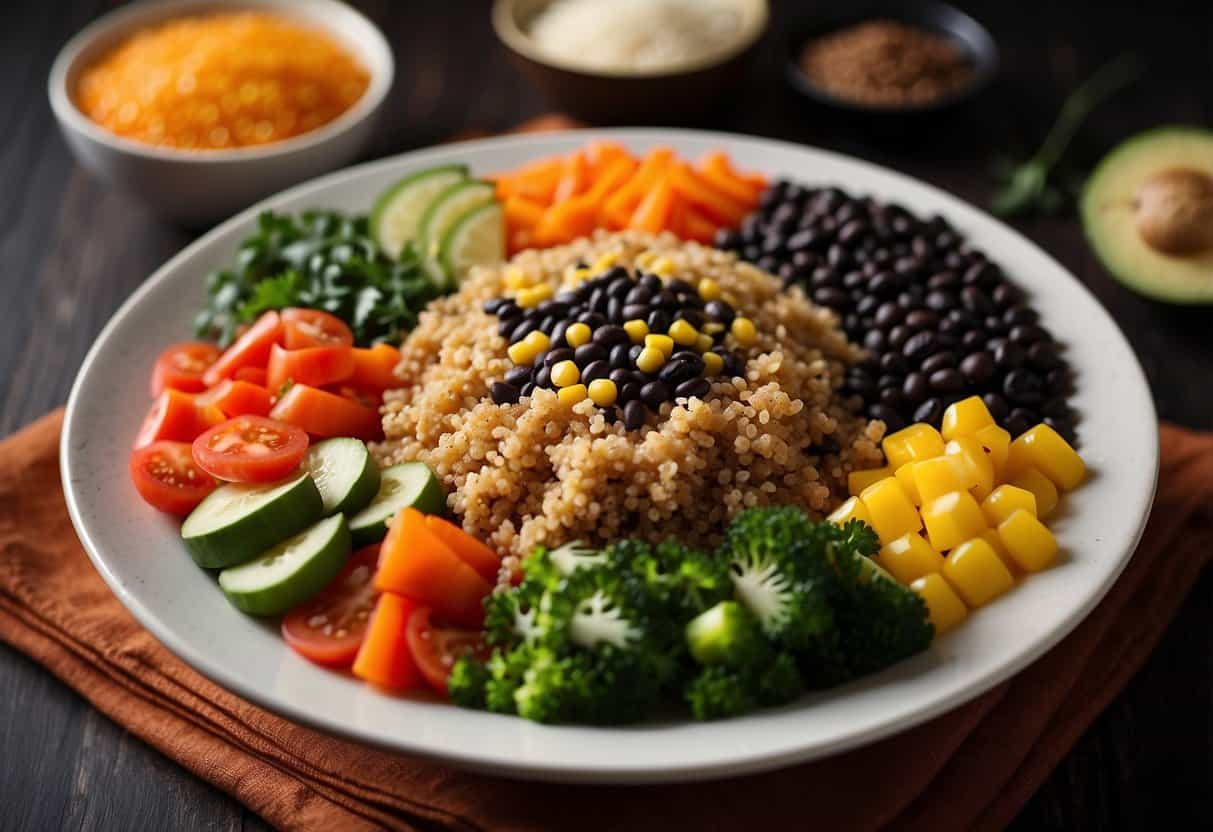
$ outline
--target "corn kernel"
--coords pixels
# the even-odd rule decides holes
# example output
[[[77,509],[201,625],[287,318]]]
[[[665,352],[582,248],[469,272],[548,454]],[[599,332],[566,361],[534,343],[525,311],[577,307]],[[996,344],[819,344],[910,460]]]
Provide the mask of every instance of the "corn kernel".
[[[1008,568],[1013,570],[1015,564],[998,534],[997,530],[992,528],[984,531],[977,537],[986,541]]]
[[[930,425],[923,423],[917,423],[885,437],[882,442],[882,448],[889,463],[895,470],[908,462],[928,459],[944,454],[944,443],[938,432]]]
[[[1058,503],[1058,490],[1051,480],[1034,467],[1029,467],[1008,480],[1008,484],[1031,492],[1036,499],[1037,517],[1043,520],[1052,514]]]
[[[1029,467],[1035,467],[1063,491],[1073,490],[1086,476],[1086,467],[1081,458],[1074,450],[1057,432],[1047,425],[1040,423],[1011,442],[1007,465],[1008,472],[1013,475]]]
[[[550,375],[552,383],[561,388],[571,386],[578,383],[580,376],[580,371],[576,364],[570,360],[557,362],[551,369]]]
[[[519,289],[515,298],[517,305],[524,308],[531,308],[548,299],[553,295],[553,287],[549,284],[544,283],[528,288]]]
[[[926,575],[940,571],[944,565],[944,558],[918,533],[909,533],[887,543],[881,548],[878,562],[902,584],[909,584]]]
[[[954,491],[934,499],[924,504],[921,511],[931,545],[938,551],[943,552],[953,548],[965,541],[978,536],[987,528],[982,510],[971,493],[964,491]]]
[[[561,388],[557,393],[559,401],[567,405],[573,405],[587,398],[587,389],[585,385],[579,383],[573,385]]]
[[[1003,484],[994,489],[991,493],[982,503],[982,508],[988,522],[992,527],[996,527],[1014,512],[1021,509],[1029,511],[1034,518],[1036,514],[1036,503],[1035,496],[1029,491],[1007,484]]]
[[[507,355],[514,364],[520,366],[526,366],[532,364],[538,355],[547,349],[549,340],[542,332],[533,332],[523,339],[510,346],[507,351]],[[538,338],[532,336],[539,336]]]
[[[849,493],[853,496],[857,496],[870,485],[878,481],[894,475],[893,471],[890,467],[886,467],[853,471],[849,472],[847,480]]]
[[[697,287],[698,293],[701,299],[706,302],[719,299],[721,295],[721,289],[718,283],[714,280],[710,278],[703,278],[698,283]]]
[[[915,532],[922,528],[922,518],[908,496],[895,477],[887,477],[863,489],[860,498],[872,516],[872,525],[883,544],[900,537],[905,534]]]
[[[669,335],[675,343],[681,346],[694,346],[697,342],[699,334],[695,327],[685,320],[679,319],[671,324],[668,331]]]
[[[895,476],[915,506],[920,506],[923,502],[913,475],[913,466],[915,462],[902,466],[896,470]]]
[[[649,333],[648,325],[645,321],[637,319],[624,322],[623,327],[633,344],[641,344]]]
[[[590,339],[592,332],[589,326],[581,322],[577,322],[567,327],[564,334],[565,340],[569,347],[574,349],[587,343]]]
[[[1014,584],[1014,577],[989,544],[981,538],[974,538],[961,543],[947,558],[941,574],[969,607],[975,608],[985,604],[1009,590]]]
[[[714,346],[714,340],[710,335],[704,334],[699,334],[696,341],[695,347],[698,352],[705,353]]]
[[[910,585],[911,590],[920,596],[926,604],[931,622],[938,637],[959,625],[968,616],[968,608],[944,578],[938,574],[931,574],[918,579]]]
[[[946,455],[953,456],[962,461],[974,483],[969,489],[978,500],[982,500],[992,492],[994,485],[994,470],[993,463],[980,444],[972,437],[962,437],[947,442]]]
[[[508,266],[505,271],[504,276],[504,283],[507,288],[514,290],[522,289],[530,285],[531,279],[529,275],[518,266]]]
[[[963,436],[972,436],[981,428],[994,424],[994,421],[985,404],[979,396],[972,396],[948,406],[943,415],[940,433],[946,441]]]
[[[614,404],[617,398],[617,388],[615,383],[609,379],[598,378],[591,382],[588,386],[587,390],[589,398],[597,405],[604,407]]]
[[[853,519],[858,519],[871,526],[871,516],[866,506],[858,497],[850,497],[825,519],[829,522],[838,525],[843,525]]]
[[[920,504],[928,502],[953,491],[967,491],[978,483],[969,465],[954,456],[940,456],[920,461],[907,463],[897,470],[910,470],[920,497]]]
[[[726,329],[725,325],[721,322],[717,321],[706,321],[701,328],[701,331],[709,335],[714,336],[724,332]]]
[[[668,257],[660,256],[653,260],[650,269],[655,274],[661,277],[670,277],[675,272],[675,264]]]
[[[614,266],[619,258],[619,252],[608,252],[598,257],[591,266],[590,270],[595,273],[601,273]]]
[[[665,362],[666,357],[659,349],[652,347],[644,347],[636,359],[636,365],[638,369],[646,373],[654,373],[658,371]]]
[[[550,340],[549,336],[541,331],[533,331],[524,337],[523,341],[532,347],[536,356],[541,353],[546,352],[550,347]]]
[[[1031,513],[1023,508],[1013,512],[998,525],[998,534],[1010,558],[1025,571],[1034,572],[1044,569],[1051,565],[1057,556],[1058,548],[1055,538],[1048,528]]]
[[[646,250],[638,254],[635,258],[635,262],[636,266],[642,269],[648,269],[656,259],[658,256],[656,252],[650,250]]]
[[[705,367],[703,375],[706,377],[710,377],[718,375],[722,372],[724,363],[722,357],[717,353],[708,351],[703,354],[703,358]]]
[[[587,280],[592,276],[592,272],[589,268],[583,267],[579,267],[573,269],[569,274],[569,282],[575,285],[579,284]]]
[[[973,438],[980,444],[991,460],[993,464],[996,480],[1002,477],[1005,469],[1011,440],[1009,432],[997,425],[992,424],[979,429],[973,434]]]
[[[738,316],[734,319],[731,325],[730,332],[740,345],[745,346],[750,346],[756,341],[756,328],[752,321],[748,318]]]
[[[645,336],[644,343],[645,347],[650,348],[654,348],[661,352],[664,358],[668,358],[672,354],[674,347],[674,341],[670,336],[659,334],[650,334]]]

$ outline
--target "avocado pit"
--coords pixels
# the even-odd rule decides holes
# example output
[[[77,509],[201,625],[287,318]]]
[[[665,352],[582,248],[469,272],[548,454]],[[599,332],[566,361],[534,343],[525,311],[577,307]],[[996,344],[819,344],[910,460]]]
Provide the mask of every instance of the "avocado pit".
[[[1133,205],[1136,229],[1147,245],[1163,254],[1180,257],[1198,255],[1213,248],[1213,177],[1202,171],[1191,168],[1172,168],[1155,173],[1144,181],[1134,196]]]

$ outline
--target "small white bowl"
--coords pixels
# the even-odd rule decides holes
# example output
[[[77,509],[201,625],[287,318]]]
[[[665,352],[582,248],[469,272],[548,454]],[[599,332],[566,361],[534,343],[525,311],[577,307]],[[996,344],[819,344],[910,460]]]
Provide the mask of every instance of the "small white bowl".
[[[103,180],[135,194],[165,218],[187,225],[202,225],[223,218],[268,195],[351,162],[364,147],[371,136],[394,75],[394,61],[390,47],[380,31],[361,14],[337,0],[170,0],[136,3],[101,17],[72,38],[59,53],[49,74],[48,93],[53,112],[68,143],[80,163]],[[183,150],[146,144],[115,135],[91,120],[76,105],[71,95],[82,70],[138,29],[191,14],[252,9],[282,15],[323,29],[359,60],[370,74],[369,87],[353,106],[336,119],[316,129],[279,142],[232,150]]]

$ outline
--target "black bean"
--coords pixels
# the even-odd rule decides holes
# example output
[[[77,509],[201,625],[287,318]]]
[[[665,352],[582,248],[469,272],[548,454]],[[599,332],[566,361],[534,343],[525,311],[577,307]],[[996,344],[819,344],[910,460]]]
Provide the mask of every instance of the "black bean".
[[[1070,442],[1074,441],[1075,431],[1073,421],[1067,417],[1061,417],[1045,416],[1042,422],[1052,428],[1065,439]]]
[[[964,378],[958,370],[950,368],[933,371],[928,378],[929,385],[932,390],[939,393],[953,393],[964,389],[965,383]]]
[[[634,430],[638,429],[644,425],[647,417],[645,407],[639,399],[632,399],[625,404],[623,408],[623,418],[624,424],[627,430]]]
[[[989,287],[994,285],[1000,277],[999,271],[996,266],[987,262],[978,262],[968,268],[963,275],[963,282],[969,286]]]
[[[505,377],[505,382],[516,388],[520,388],[530,380],[532,375],[532,368],[527,366],[515,366],[506,372]]]
[[[607,325],[597,328],[593,333],[592,338],[593,342],[607,348],[622,344],[626,344],[630,342],[630,337],[626,331],[621,326],[615,325]]]
[[[573,289],[559,291],[554,297],[553,301],[565,304],[569,310],[581,300],[578,290]]]
[[[1033,413],[1029,410],[1022,408],[1016,408],[1010,412],[1005,421],[1005,428],[1014,438],[1025,432],[1035,425],[1038,421]]]
[[[904,291],[898,294],[897,301],[898,305],[907,311],[918,310],[924,308],[925,291],[921,286],[913,285]]]
[[[1002,423],[1006,418],[1009,413],[1009,406],[1005,399],[999,394],[994,392],[990,392],[983,395],[982,399],[988,410],[996,422]]]
[[[991,296],[996,305],[1000,308],[1004,308],[1011,307],[1019,302],[1022,297],[1022,291],[1008,282],[1001,282],[991,292]]]
[[[796,232],[787,238],[786,245],[787,249],[792,252],[797,253],[811,249],[816,245],[818,235],[811,229]]]
[[[826,258],[828,264],[838,270],[841,271],[845,270],[853,261],[848,251],[840,245],[834,244],[827,249]]]
[[[843,389],[850,393],[862,396],[866,401],[874,398],[878,391],[874,380],[865,374],[861,376],[848,375],[844,380],[844,384]]]
[[[520,397],[527,397],[532,396],[536,388],[533,383],[528,382],[527,384],[523,385],[520,391]]]
[[[933,354],[924,359],[920,366],[920,370],[928,376],[937,371],[955,367],[957,362],[957,357],[955,353],[949,350],[945,350]]]
[[[826,287],[813,290],[812,299],[818,304],[837,309],[841,309],[845,307],[849,304],[849,297],[842,291],[834,288]]]
[[[518,323],[516,319],[503,319],[498,322],[497,331],[499,335],[508,339],[514,328]]]
[[[937,345],[937,336],[929,331],[922,331],[914,334],[905,341],[901,351],[906,358],[915,361],[920,361],[933,352]]]
[[[1063,395],[1069,392],[1071,388],[1071,378],[1069,369],[1062,366],[1047,373],[1045,379],[1047,389],[1054,394]]]
[[[744,376],[746,368],[746,363],[736,352],[730,351],[724,355],[724,374],[728,377],[740,377]]]
[[[550,345],[556,347],[566,345],[565,336],[566,329],[570,322],[567,320],[562,320],[555,325],[550,335]]]
[[[607,424],[613,424],[620,419],[620,412],[619,408],[613,405],[611,405],[600,409],[600,411],[604,419]]]
[[[888,343],[890,349],[897,350],[901,350],[913,332],[907,327],[903,325],[898,325],[889,330],[888,335]]]
[[[877,379],[876,385],[879,390],[894,388],[900,388],[903,382],[902,375],[895,373],[886,373]]]
[[[578,322],[586,324],[592,330],[604,325],[606,321],[605,317],[601,314],[594,312],[590,312],[579,317]]]
[[[654,309],[648,315],[646,321],[649,331],[655,333],[665,333],[669,328],[671,321],[669,314],[660,309]]]
[[[707,303],[704,308],[704,312],[710,320],[726,324],[731,324],[735,316],[735,312],[731,306],[726,302],[718,300],[712,300]]]
[[[664,284],[659,276],[651,273],[649,273],[641,277],[637,284],[648,290],[651,296],[659,293],[662,289]]]
[[[538,322],[528,317],[523,319],[510,330],[509,339],[511,344],[516,343],[524,338],[529,334],[538,329]]]
[[[561,319],[554,315],[549,315],[541,320],[538,329],[548,336],[554,329],[556,325]]]
[[[874,294],[881,296],[887,296],[897,291],[900,287],[900,282],[895,274],[889,271],[881,271],[874,275],[868,282],[868,290]]]
[[[863,331],[864,327],[870,324],[870,322],[866,322],[856,314],[852,313],[848,313],[842,317],[842,326],[848,337],[856,341]]]
[[[591,342],[577,347],[574,353],[574,360],[578,367],[583,368],[596,361],[609,359],[609,353],[606,347],[600,344]]]
[[[927,294],[924,301],[927,307],[938,312],[944,312],[953,309],[957,306],[957,301],[956,296],[949,292],[940,290],[935,290]]]
[[[813,270],[810,276],[809,281],[810,286],[814,288],[831,287],[837,287],[842,285],[842,276],[833,270],[825,266],[819,266]]]
[[[678,278],[671,278],[666,283],[666,288],[678,294],[693,294],[697,291],[694,286],[685,280]]]
[[[966,351],[980,351],[986,344],[987,337],[985,333],[979,330],[971,330],[961,335],[960,344]]]
[[[900,430],[906,426],[906,421],[895,409],[879,403],[868,406],[867,414],[870,419],[883,421],[886,426],[886,433],[891,433]]]
[[[856,304],[855,309],[856,313],[862,316],[869,316],[876,312],[882,304],[879,299],[869,295],[863,295]],[[900,312],[894,303],[893,307],[899,316]]]
[[[508,299],[497,307],[495,313],[499,319],[503,321],[516,319],[523,314],[523,310],[512,300]]]
[[[888,387],[879,391],[879,401],[884,404],[900,411],[904,408],[906,401],[904,396],[900,387]]]
[[[620,390],[626,385],[633,381],[633,372],[627,368],[616,368],[611,370],[608,377],[616,386]]]
[[[1038,405],[1043,399],[1043,382],[1039,375],[1021,368],[1008,373],[1003,381],[1003,393],[1013,402],[1020,405]]]
[[[922,422],[930,424],[938,424],[942,416],[944,408],[942,400],[938,397],[934,397],[926,400],[915,409],[912,417],[914,422]]]
[[[519,389],[511,384],[502,381],[492,382],[490,389],[490,394],[494,403],[499,405],[512,404],[517,402],[519,397]]]
[[[540,366],[534,370],[532,380],[535,386],[539,388],[551,388],[550,368],[546,366]]]
[[[995,368],[994,359],[990,353],[985,351],[970,353],[960,363],[959,368],[968,384],[976,386],[986,383],[993,376]]]
[[[608,292],[611,297],[623,300],[636,288],[636,284],[626,275],[613,279],[608,288]]]
[[[1044,340],[1049,340],[1050,336],[1046,331],[1037,325],[1029,324],[1021,324],[1012,327],[1008,333],[1008,337],[1011,342],[1025,346]]]
[[[702,327],[705,321],[704,313],[700,310],[691,308],[684,307],[675,314],[675,320],[681,319],[686,321],[697,329]]]
[[[906,400],[915,405],[921,402],[927,397],[929,389],[927,376],[920,372],[912,372],[906,377],[902,386],[902,393]]]
[[[1015,344],[1007,342],[999,344],[993,348],[993,352],[996,368],[1003,372],[1009,372],[1021,367],[1026,359],[1026,353],[1022,348]]]
[[[495,315],[498,310],[505,304],[510,303],[509,299],[497,297],[499,298],[492,298],[484,302],[482,309],[486,314]]]
[[[651,381],[643,385],[640,391],[640,399],[652,410],[656,412],[662,403],[669,401],[671,392],[668,386],[660,381]]]
[[[711,387],[710,383],[707,379],[700,377],[696,377],[685,381],[678,385],[675,389],[674,394],[676,398],[689,398],[694,397],[702,399],[710,392]]]
[[[980,289],[974,286],[966,286],[961,290],[960,299],[964,308],[979,316],[987,316],[994,312],[994,305],[987,295]]]
[[[1062,363],[1058,353],[1057,345],[1051,341],[1038,341],[1027,348],[1027,359],[1029,366],[1043,372],[1057,368]]]
[[[550,367],[561,361],[574,359],[574,350],[566,347],[548,350],[543,356],[542,365]]]
[[[641,394],[642,384],[633,380],[624,384],[618,388],[617,399],[620,403],[626,403],[630,401],[639,399]]]
[[[581,371],[580,378],[580,382],[587,385],[591,382],[595,380],[608,377],[611,371],[609,362],[605,360],[597,360],[584,367]]]
[[[935,274],[930,277],[927,282],[927,289],[932,291],[953,290],[960,285],[960,278],[954,271],[944,271]]]
[[[651,298],[651,294],[648,289],[640,285],[632,285],[628,292],[624,298],[625,303],[631,305],[641,305],[649,303]]]
[[[872,329],[865,334],[863,343],[865,348],[872,352],[879,352],[885,348],[886,344],[886,337],[884,332],[878,329]]]
[[[884,302],[876,309],[874,319],[875,325],[883,329],[887,329],[898,323],[902,320],[904,313],[903,309],[893,302]]]
[[[644,320],[650,315],[650,307],[646,304],[627,304],[622,307],[621,312],[621,319],[625,322],[632,320]]]
[[[982,321],[981,325],[988,334],[1002,334],[1006,332],[1006,327],[1002,322],[1000,317],[996,315],[988,315]]]
[[[940,321],[938,313],[928,309],[915,309],[906,315],[905,320],[906,325],[916,330],[932,329],[938,326]]]
[[[614,346],[610,351],[609,358],[610,366],[614,369],[625,369],[630,367],[633,363],[629,354],[633,345],[625,343]]]
[[[1045,416],[1050,416],[1054,418],[1070,418],[1070,407],[1062,396],[1045,401],[1039,408],[1041,413]]]
[[[658,381],[673,387],[699,374],[700,370],[695,367],[689,360],[677,358],[672,358],[662,366],[658,374]]]

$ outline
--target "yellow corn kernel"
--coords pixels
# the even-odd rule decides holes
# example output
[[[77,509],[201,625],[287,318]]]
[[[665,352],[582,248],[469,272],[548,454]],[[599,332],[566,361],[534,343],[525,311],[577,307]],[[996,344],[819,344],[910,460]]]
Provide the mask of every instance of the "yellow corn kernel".
[[[942,437],[930,424],[916,423],[887,436],[882,440],[882,448],[890,465],[896,470],[908,462],[923,460],[943,455],[945,448]]]
[[[984,531],[977,537],[986,541],[1008,568],[1013,570],[1015,563],[1009,556],[1009,554],[996,529],[991,528]]]
[[[701,331],[706,334],[714,336],[724,332],[726,329],[725,325],[721,322],[717,321],[706,321],[701,328]]]
[[[649,270],[661,277],[670,277],[675,272],[675,264],[668,257],[660,256],[653,260]]]
[[[979,537],[962,542],[947,558],[941,574],[969,607],[975,608],[985,604],[1009,590],[1014,584],[1014,577],[990,545]]]
[[[1036,514],[1036,500],[1034,495],[1029,491],[1007,484],[1003,484],[994,489],[982,502],[982,509],[990,526],[996,527],[1014,512],[1021,509],[1029,511],[1034,518]]]
[[[850,471],[847,480],[849,493],[853,496],[857,496],[865,489],[872,484],[887,477],[893,476],[894,472],[889,466],[880,468]]]
[[[608,252],[598,257],[591,266],[590,270],[595,273],[600,273],[609,269],[615,265],[619,257],[619,252]]]
[[[968,608],[944,578],[938,574],[931,574],[922,577],[911,583],[910,588],[923,599],[927,606],[930,620],[938,637],[959,625],[968,616]]]
[[[889,542],[882,546],[878,557],[879,563],[902,584],[909,584],[926,575],[940,571],[944,565],[944,558],[918,533],[910,533]]]
[[[703,358],[705,367],[703,375],[706,377],[712,377],[720,374],[723,369],[723,358],[717,353],[708,351],[703,354]]]
[[[930,543],[937,551],[944,552],[953,548],[965,541],[978,536],[987,528],[982,510],[971,493],[964,491],[954,491],[934,499],[924,504],[921,510],[922,520],[925,524]]]
[[[674,341],[670,336],[659,334],[650,334],[645,336],[644,341],[645,348],[654,348],[661,352],[664,358],[668,358],[672,354],[674,347]]]
[[[983,449],[992,461],[996,480],[1002,477],[1005,470],[1011,439],[1010,433],[998,425],[992,424],[979,429],[972,436]]]
[[[617,398],[617,388],[615,383],[609,379],[598,378],[591,382],[588,386],[587,390],[589,398],[597,405],[604,407],[614,404]]]
[[[994,485],[994,467],[992,461],[974,437],[961,437],[948,442],[946,446],[946,455],[953,456],[962,461],[974,483],[969,489],[978,500],[982,500],[992,492]]]
[[[1011,444],[1007,464],[1008,473],[1014,475],[1029,467],[1035,467],[1063,491],[1073,490],[1086,476],[1086,467],[1081,458],[1074,450],[1057,432],[1047,425],[1039,424],[1017,437]]]
[[[535,352],[536,356],[540,353],[545,352],[550,348],[550,337],[541,331],[535,330],[524,337],[523,341],[532,347]]]
[[[657,253],[650,250],[646,250],[638,254],[635,258],[635,263],[638,268],[643,269],[648,269],[656,259],[658,257]]]
[[[588,342],[592,334],[590,327],[584,323],[578,322],[567,327],[564,335],[566,343],[572,348],[576,348]]]
[[[920,504],[928,502],[953,491],[967,491],[978,483],[976,478],[967,463],[954,456],[945,455],[903,465],[898,472],[909,469],[920,497]]]
[[[641,344],[649,333],[648,325],[645,321],[637,319],[625,322],[623,326],[633,344]]]
[[[696,341],[695,347],[698,352],[705,353],[714,346],[714,340],[710,335],[704,334],[699,334]]]
[[[755,342],[757,333],[755,326],[752,321],[748,318],[737,316],[733,321],[730,328],[730,332],[740,345],[745,346],[750,346]]]
[[[528,344],[523,341],[520,341],[510,346],[507,350],[507,354],[513,365],[522,366],[530,365],[534,361],[535,355]]]
[[[1023,508],[1013,512],[998,525],[998,534],[1010,558],[1025,571],[1034,572],[1047,568],[1056,559],[1058,548],[1055,538],[1048,528],[1031,513]]]
[[[552,383],[561,388],[571,386],[578,383],[580,376],[580,371],[576,364],[570,360],[557,362],[551,369],[550,376]]]
[[[646,373],[654,373],[658,371],[665,362],[666,357],[659,349],[652,347],[644,347],[636,359],[636,365],[638,369]]]
[[[895,477],[887,477],[863,489],[860,498],[873,518],[871,523],[882,543],[887,543],[908,533],[916,532],[922,528],[922,519],[914,505]]]
[[[1009,478],[1008,484],[1031,492],[1036,499],[1037,517],[1043,520],[1051,515],[1058,503],[1058,490],[1051,480],[1034,467],[1030,467]]]
[[[587,398],[587,389],[585,385],[579,383],[573,385],[561,388],[557,393],[559,401],[567,405],[573,405]]]
[[[909,463],[897,469],[895,473],[896,478],[911,499],[915,506],[920,506],[923,501],[914,478],[913,467],[916,463]]]
[[[825,519],[837,525],[843,525],[853,519],[859,519],[868,525],[872,524],[870,513],[862,501],[857,497],[850,497]]]
[[[592,271],[588,268],[584,267],[575,268],[569,273],[568,282],[575,286],[587,280],[592,276]]]
[[[942,418],[941,435],[946,440],[975,435],[976,431],[986,426],[993,425],[994,421],[985,404],[979,396],[972,396],[948,406]]]
[[[529,275],[518,266],[508,266],[505,271],[504,276],[504,283],[507,288],[514,290],[522,289],[530,285],[531,279]]]
[[[710,278],[703,278],[698,282],[697,289],[700,298],[705,302],[719,299],[721,295],[721,289],[718,283],[714,280]]]
[[[668,330],[669,337],[676,343],[681,346],[694,346],[697,342],[699,334],[695,327],[685,320],[680,319],[672,323]]]

